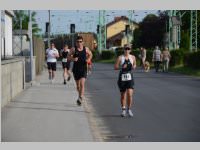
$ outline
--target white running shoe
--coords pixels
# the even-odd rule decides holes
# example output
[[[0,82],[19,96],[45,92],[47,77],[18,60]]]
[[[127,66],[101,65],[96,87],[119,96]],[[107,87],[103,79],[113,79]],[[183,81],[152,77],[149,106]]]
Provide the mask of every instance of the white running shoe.
[[[126,110],[124,109],[122,109],[121,117],[125,117],[126,115]]]
[[[128,113],[130,117],[133,117],[134,116],[131,110],[132,109],[128,109]]]
[[[53,78],[51,81],[51,84],[53,84],[55,80]]]

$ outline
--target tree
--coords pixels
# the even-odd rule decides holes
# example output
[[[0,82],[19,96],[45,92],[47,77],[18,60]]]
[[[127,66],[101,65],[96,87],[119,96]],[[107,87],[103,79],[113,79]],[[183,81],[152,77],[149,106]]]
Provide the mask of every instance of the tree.
[[[22,29],[27,30],[28,30],[29,16],[27,11],[23,10],[15,10],[14,12],[15,16],[13,20],[13,29],[20,29],[20,17],[22,20]],[[37,35],[37,32],[38,34],[41,30],[38,26],[37,22],[36,24],[36,18],[35,20],[36,14],[37,13],[33,11],[31,14],[32,20],[32,31],[33,35]]]
[[[166,26],[167,16],[166,12],[162,12],[160,11],[157,16],[154,14],[150,14],[145,17],[139,24],[139,29],[134,33],[136,33],[135,38],[135,46],[143,46],[147,48],[153,48],[157,45],[161,47],[162,45],[163,47],[163,40],[164,34],[166,31]]]

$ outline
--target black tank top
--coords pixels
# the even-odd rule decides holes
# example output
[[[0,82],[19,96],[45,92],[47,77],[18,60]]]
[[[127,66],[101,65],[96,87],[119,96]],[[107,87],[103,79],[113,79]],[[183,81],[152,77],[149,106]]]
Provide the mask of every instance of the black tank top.
[[[62,57],[65,58],[67,58],[68,52],[69,51],[63,51],[62,53]]]
[[[76,46],[75,48],[75,52],[73,56],[74,58],[77,57],[78,57],[78,61],[74,62],[73,69],[74,70],[78,71],[78,70],[82,71],[87,69],[86,66],[87,68],[86,59],[86,49],[84,46],[82,51],[80,51],[78,50]]]
[[[132,68],[132,65],[129,59],[127,61],[126,58],[123,64],[122,65],[121,73],[122,71],[122,73],[131,72]],[[126,63],[127,65],[126,69],[125,67],[124,69],[123,67]]]
[[[121,85],[122,83],[123,82],[127,82],[125,83],[129,82],[132,83],[133,79],[132,64],[130,60],[128,59],[126,60],[125,58],[124,62],[121,67],[123,68],[120,69],[118,81]],[[126,74],[129,73],[131,74],[131,80],[126,81],[122,81],[122,74]],[[125,68],[122,67],[126,64],[128,66]]]

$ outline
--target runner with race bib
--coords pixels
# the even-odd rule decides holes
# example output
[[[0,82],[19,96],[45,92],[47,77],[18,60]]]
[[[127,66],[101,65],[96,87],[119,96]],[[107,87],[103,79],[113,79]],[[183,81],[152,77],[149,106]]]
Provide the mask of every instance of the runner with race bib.
[[[131,111],[133,91],[134,87],[133,70],[134,69],[136,68],[136,60],[135,56],[130,54],[131,50],[131,45],[127,44],[124,47],[124,54],[118,57],[115,64],[115,70],[116,70],[120,69],[118,81],[118,86],[120,90],[121,94],[121,103],[122,111],[121,116],[123,117],[127,116],[126,115],[127,112],[131,118],[133,115],[132,111]],[[128,104],[128,108],[126,111],[126,98],[127,96]]]
[[[66,58],[68,58],[68,55],[70,51],[70,49],[68,49],[68,45],[64,45],[64,47],[62,51],[61,49],[61,54],[60,54],[62,57],[62,62],[63,70],[63,74],[64,82],[62,83],[66,84],[66,80],[69,81],[71,77],[70,68],[70,60]],[[67,77],[68,75],[68,79]]]

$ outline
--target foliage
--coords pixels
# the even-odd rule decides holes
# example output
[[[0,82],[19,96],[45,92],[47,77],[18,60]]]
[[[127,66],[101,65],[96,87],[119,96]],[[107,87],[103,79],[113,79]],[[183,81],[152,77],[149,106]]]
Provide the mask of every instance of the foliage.
[[[104,59],[110,59],[114,58],[115,54],[113,51],[107,50],[103,50],[101,54],[101,58]]]
[[[27,11],[23,10],[14,10],[15,17],[13,19],[13,29],[18,29],[19,31],[20,27],[20,17],[22,20],[22,29],[27,30],[28,30],[29,19],[29,15],[28,15]],[[36,34],[42,30],[39,28],[35,18],[36,16],[36,12],[33,11],[31,14],[32,20],[32,31],[33,35],[38,35]]]

